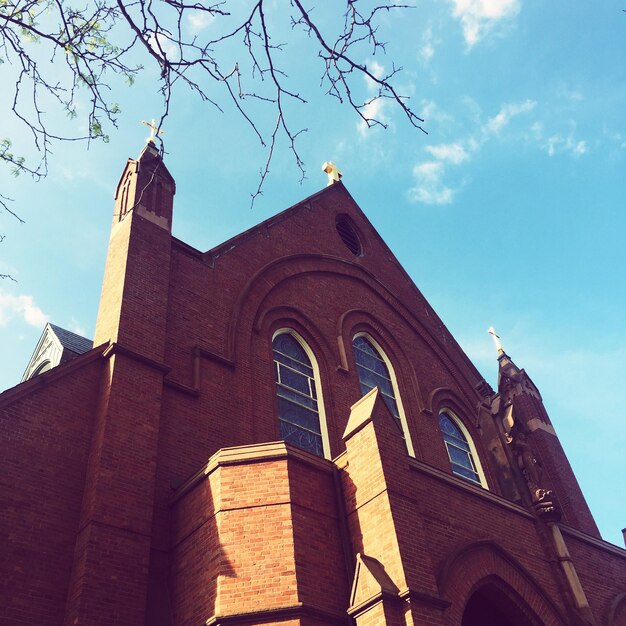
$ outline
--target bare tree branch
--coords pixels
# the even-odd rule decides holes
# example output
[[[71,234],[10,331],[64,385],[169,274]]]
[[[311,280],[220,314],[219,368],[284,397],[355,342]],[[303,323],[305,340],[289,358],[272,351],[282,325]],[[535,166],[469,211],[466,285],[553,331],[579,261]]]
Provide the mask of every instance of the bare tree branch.
[[[380,14],[410,7],[386,0],[336,0],[325,23],[304,0],[285,1],[270,21],[266,18],[273,5],[267,0],[220,0],[206,3],[181,0],[84,0],[87,4],[73,4],[77,0],[0,0],[0,60],[15,72],[12,112],[28,129],[41,160],[34,166],[12,153],[10,139],[0,139],[0,159],[16,173],[24,173],[39,178],[46,175],[51,147],[57,141],[108,140],[107,132],[116,127],[120,108],[112,99],[118,76],[132,84],[145,63],[157,65],[159,72],[163,106],[159,127],[170,112],[172,89],[179,83],[221,111],[228,102],[256,135],[266,154],[257,190],[252,194],[252,201],[261,193],[280,139],[285,140],[302,178],[306,170],[297,149],[297,139],[306,130],[291,119],[291,103],[306,104],[306,98],[294,89],[285,69],[285,44],[276,40],[277,16],[316,45],[322,71],[320,81],[327,94],[348,105],[365,125],[387,127],[386,119],[377,114],[376,101],[394,103],[412,126],[423,131],[421,118],[412,110],[408,97],[399,93],[393,82],[400,69],[391,64],[392,69],[383,76],[367,66],[366,58],[385,52],[385,44],[378,36]],[[88,133],[75,135],[52,127],[48,113],[51,101],[71,118],[83,117]],[[273,108],[277,119],[268,131],[259,126],[258,107]],[[365,98],[358,96],[363,84],[358,78],[366,78],[370,88]],[[81,109],[87,99],[87,114],[78,113]],[[331,27],[335,35],[324,35]]]

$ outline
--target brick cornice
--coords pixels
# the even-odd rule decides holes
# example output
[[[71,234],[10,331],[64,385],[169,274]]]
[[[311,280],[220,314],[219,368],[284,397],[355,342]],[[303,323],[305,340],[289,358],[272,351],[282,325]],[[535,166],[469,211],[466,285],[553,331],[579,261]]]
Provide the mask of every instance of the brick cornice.
[[[203,481],[219,467],[265,462],[283,459],[291,459],[305,463],[329,474],[333,472],[333,463],[299,449],[283,441],[278,441],[252,445],[224,448],[211,456],[206,465],[201,468],[180,486],[172,496],[170,504],[173,504],[190,491],[199,483]]]
[[[271,609],[238,613],[220,616],[221,615],[214,616],[208,619],[204,622],[205,626],[230,626],[252,624],[273,623],[277,621],[291,618],[306,617],[315,618],[323,621],[329,624],[340,624],[344,625],[353,624],[347,614],[321,609],[305,603],[300,602],[293,605]]]
[[[126,356],[152,368],[160,371],[164,374],[166,374],[170,371],[170,367],[160,362],[154,360],[130,349],[117,342],[111,342],[102,353],[103,357],[108,358],[114,355],[119,355]]]

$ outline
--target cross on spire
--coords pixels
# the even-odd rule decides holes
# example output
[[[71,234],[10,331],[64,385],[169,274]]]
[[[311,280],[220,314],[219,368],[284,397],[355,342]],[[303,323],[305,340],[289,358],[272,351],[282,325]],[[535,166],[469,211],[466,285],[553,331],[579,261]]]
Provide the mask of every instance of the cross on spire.
[[[143,119],[141,123],[145,125],[150,128],[150,136],[146,140],[147,143],[154,143],[155,136],[158,135],[164,134],[164,131],[160,129],[155,120],[154,117],[151,121],[151,123],[144,120]]]
[[[500,355],[504,354],[504,350],[500,341],[500,337],[496,334],[496,332],[493,327],[494,326],[490,326],[488,330],[488,333],[493,336],[492,337],[497,350],[499,355]]]
[[[322,167],[322,169],[328,176],[328,180],[327,187],[341,180],[342,174],[334,163],[330,162],[325,162]]]

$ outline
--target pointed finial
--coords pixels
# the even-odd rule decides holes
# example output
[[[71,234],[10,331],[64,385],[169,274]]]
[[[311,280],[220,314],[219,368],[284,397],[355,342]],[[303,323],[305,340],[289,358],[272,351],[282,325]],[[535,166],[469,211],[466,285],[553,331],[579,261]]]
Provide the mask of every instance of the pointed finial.
[[[500,341],[500,337],[496,334],[496,332],[493,327],[494,326],[490,326],[488,330],[488,333],[493,336],[492,337],[494,341],[495,346],[498,352],[498,356],[504,354],[504,350]]]
[[[322,169],[328,176],[328,180],[327,187],[341,180],[342,174],[334,163],[330,162],[325,162],[322,167]]]
[[[153,118],[150,123],[144,120],[140,122],[150,128],[150,137],[146,138],[146,143],[155,143],[154,140],[156,135],[164,134],[164,131],[160,129],[156,122],[157,121]]]

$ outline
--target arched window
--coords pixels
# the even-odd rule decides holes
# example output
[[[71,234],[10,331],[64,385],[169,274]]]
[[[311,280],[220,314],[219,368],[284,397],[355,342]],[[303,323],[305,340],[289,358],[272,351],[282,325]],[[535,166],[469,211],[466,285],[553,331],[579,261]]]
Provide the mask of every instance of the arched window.
[[[353,349],[361,391],[363,396],[378,385],[386,405],[391,413],[396,419],[404,437],[408,453],[414,457],[414,452],[408,431],[406,420],[397,388],[392,366],[382,349],[373,339],[363,334],[357,334],[353,340]]]
[[[464,425],[449,409],[444,409],[439,416],[439,424],[447,450],[453,473],[458,476],[482,486],[487,487],[485,478],[472,440]]]
[[[319,377],[315,360],[310,350],[301,337],[291,330],[283,330],[276,334],[272,342],[275,368],[280,437],[287,442],[321,457],[328,456],[327,435],[323,418],[323,408],[321,394],[317,381]]]

